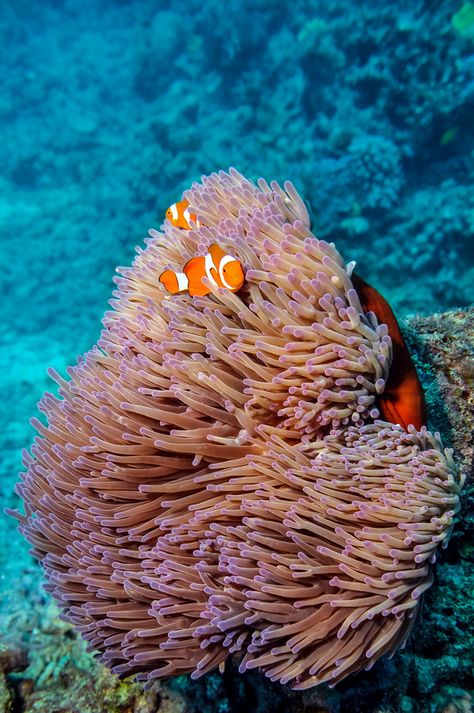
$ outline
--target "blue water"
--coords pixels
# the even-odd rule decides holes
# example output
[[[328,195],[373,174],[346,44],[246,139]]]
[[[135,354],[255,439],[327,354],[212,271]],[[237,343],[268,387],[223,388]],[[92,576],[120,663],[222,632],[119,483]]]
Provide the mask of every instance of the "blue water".
[[[4,404],[0,429],[3,504],[17,504],[11,491],[21,464],[20,449],[28,444],[33,433],[27,422],[41,393],[50,386],[45,369],[52,364],[60,373],[97,339],[116,265],[129,263],[150,226],[159,227],[166,208],[200,175],[233,165],[250,178],[291,179],[310,206],[315,234],[335,242],[347,260],[357,259],[359,273],[375,284],[402,316],[415,312],[431,313],[469,304],[474,300],[474,6],[454,1],[371,2],[331,1],[212,0],[179,2],[63,0],[33,3],[23,0],[0,3],[0,133],[0,193],[2,329],[0,337],[0,385]],[[14,531],[14,523],[5,519],[0,537],[9,537],[8,557],[1,546],[2,567],[11,593],[29,566],[25,544]]]

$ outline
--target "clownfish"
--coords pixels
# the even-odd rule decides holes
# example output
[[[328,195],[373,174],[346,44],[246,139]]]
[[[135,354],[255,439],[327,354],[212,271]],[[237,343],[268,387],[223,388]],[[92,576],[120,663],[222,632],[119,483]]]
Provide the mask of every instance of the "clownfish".
[[[394,423],[402,425],[406,430],[409,424],[413,424],[418,431],[427,420],[426,406],[422,386],[395,316],[386,299],[374,288],[356,273],[352,273],[351,278],[364,310],[374,312],[379,322],[387,325],[393,348],[393,359],[385,389],[377,402],[382,419]]]
[[[210,293],[211,289],[202,283],[202,278],[206,277],[215,287],[226,288],[232,292],[236,292],[242,287],[244,280],[244,273],[240,261],[223,251],[217,244],[213,244],[206,255],[191,258],[185,265],[182,272],[178,272],[171,270],[166,270],[160,275],[159,280],[170,294],[176,294],[188,291],[190,296],[204,296]]]
[[[171,205],[166,212],[166,217],[174,227],[189,230],[191,229],[190,221],[195,223],[196,227],[200,227],[201,224],[196,215],[189,210],[189,201],[184,199]]]

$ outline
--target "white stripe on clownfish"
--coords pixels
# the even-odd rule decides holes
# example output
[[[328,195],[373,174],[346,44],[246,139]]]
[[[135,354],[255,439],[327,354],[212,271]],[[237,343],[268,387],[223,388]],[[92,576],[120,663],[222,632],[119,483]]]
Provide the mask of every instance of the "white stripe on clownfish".
[[[176,220],[178,219],[178,209],[176,203],[175,203],[171,205],[170,208],[172,215],[173,219]]]
[[[224,286],[229,289],[232,289],[232,286],[225,280],[224,273],[224,269],[227,264],[236,259],[231,256],[227,255],[222,258],[219,266],[215,265],[218,270],[219,277]]]
[[[189,282],[188,278],[184,272],[176,272],[175,274],[178,284],[178,291],[180,292],[188,289]]]
[[[212,269],[218,272],[218,266],[215,265],[212,255],[208,252],[205,256],[205,260],[204,264],[206,276],[209,280],[215,287],[219,287],[219,286],[215,279],[212,275]]]
[[[193,222],[195,223],[196,227],[200,227],[201,223],[200,222],[197,218],[189,209],[187,206],[183,213],[184,218],[185,218],[189,225],[192,221]]]

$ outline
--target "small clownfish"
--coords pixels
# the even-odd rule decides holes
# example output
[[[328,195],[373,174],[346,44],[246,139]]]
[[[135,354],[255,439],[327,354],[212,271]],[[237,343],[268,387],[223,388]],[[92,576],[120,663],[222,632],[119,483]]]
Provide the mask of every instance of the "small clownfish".
[[[189,201],[184,199],[171,205],[166,212],[166,217],[174,227],[189,230],[191,229],[190,221],[195,223],[196,227],[200,227],[201,224],[196,215],[196,214],[190,212],[189,207]]]
[[[240,262],[235,258],[225,253],[217,244],[213,244],[206,255],[191,258],[185,265],[182,272],[176,272],[172,270],[166,270],[160,275],[159,280],[170,294],[176,294],[188,291],[190,296],[204,296],[210,293],[211,289],[202,283],[202,278],[206,276],[215,287],[226,288],[232,292],[236,292],[242,287],[244,280],[244,274]]]

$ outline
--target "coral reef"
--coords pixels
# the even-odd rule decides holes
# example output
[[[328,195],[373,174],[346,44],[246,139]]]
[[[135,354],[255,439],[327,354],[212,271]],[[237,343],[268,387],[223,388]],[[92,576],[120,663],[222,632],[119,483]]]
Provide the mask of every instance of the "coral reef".
[[[461,465],[469,480],[473,481],[474,453],[473,431],[471,420],[474,409],[473,389],[474,385],[474,361],[472,341],[474,337],[474,318],[472,310],[461,310],[445,315],[432,315],[428,317],[411,317],[410,327],[406,335],[418,358],[418,365],[423,377],[433,423],[445,434],[445,439],[451,443],[461,458]],[[429,364],[429,369],[425,371],[425,363]]]
[[[350,279],[352,265],[345,266],[334,247],[311,236],[306,208],[291,184],[253,184],[233,170],[205,178],[186,194],[203,226],[185,232],[167,223],[162,234],[152,229],[146,250],[140,250],[132,268],[124,268],[98,345],[69,370],[70,382],[52,374],[60,386],[59,399],[47,393],[40,404],[49,424],[34,423],[41,435],[24,461],[28,469],[18,490],[26,506],[19,525],[47,572],[49,590],[56,596],[66,616],[115,672],[151,679],[192,671],[192,679],[224,663],[229,654],[239,653],[241,671],[258,667],[274,680],[304,689],[325,681],[335,683],[397,649],[410,634],[420,596],[430,587],[438,543],[447,544],[460,492],[451,455],[423,426],[421,431],[376,421],[392,358],[390,337],[372,312],[364,313]],[[183,263],[196,249],[202,253],[217,239],[227,253],[237,252],[246,269],[246,286],[238,296],[215,286],[208,297],[169,296],[155,279],[165,267]]]
[[[84,2],[77,0],[14,1],[0,3],[0,51],[4,68],[0,98],[1,147],[0,250],[2,261],[2,333],[0,337],[0,383],[6,408],[2,410],[0,491],[3,507],[19,507],[12,490],[21,466],[21,450],[34,436],[28,420],[41,393],[50,388],[45,369],[52,364],[60,373],[95,341],[110,290],[110,277],[116,264],[129,264],[143,226],[156,225],[187,184],[219,166],[234,164],[246,174],[290,177],[311,205],[313,232],[357,260],[357,270],[386,296],[398,315],[419,314],[415,330],[405,330],[430,402],[430,429],[441,431],[444,443],[467,453],[471,439],[468,312],[445,313],[474,300],[473,122],[474,74],[472,2],[413,0],[410,4],[303,0],[285,4],[270,0],[188,1],[184,17],[182,3],[172,0],[157,5],[143,0]],[[436,586],[427,593],[418,636],[397,656],[394,678],[384,666],[365,674],[374,692],[373,698],[351,678],[349,692],[335,693],[334,709],[360,701],[364,713],[380,704],[383,710],[467,709],[464,691],[472,690],[472,642],[462,631],[469,630],[471,611],[464,598],[470,584],[472,508],[469,491],[464,493],[462,516],[436,574]],[[34,628],[39,641],[31,657],[44,661],[63,644],[61,625],[43,633],[40,620],[49,620],[40,583],[40,569],[32,562],[11,518],[0,518],[0,582],[0,639],[15,630],[29,649]],[[188,707],[204,710],[215,700],[240,703],[240,709],[257,708],[255,690],[268,699],[271,710],[288,710],[288,699],[254,683],[258,674],[250,672],[224,690],[218,673],[208,677],[217,684],[182,681]],[[367,153],[373,189],[359,190],[365,167],[350,157],[355,144]],[[56,681],[58,711],[68,697],[69,661]],[[404,699],[389,699],[396,682]],[[44,689],[33,688],[39,709]],[[425,331],[423,315],[435,315]]]

